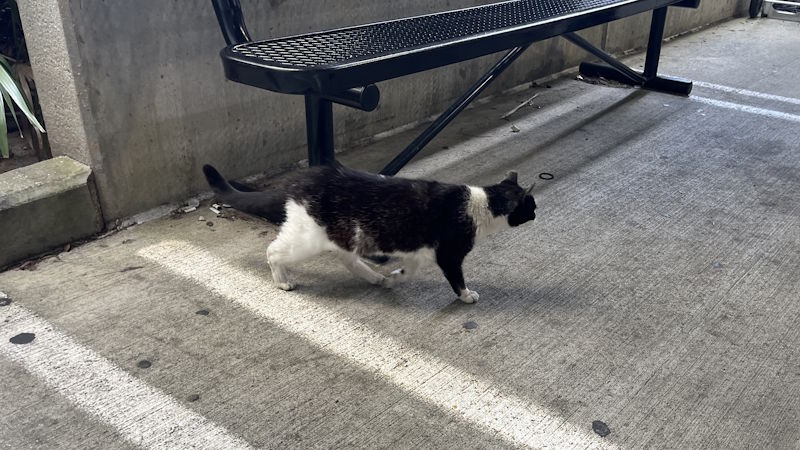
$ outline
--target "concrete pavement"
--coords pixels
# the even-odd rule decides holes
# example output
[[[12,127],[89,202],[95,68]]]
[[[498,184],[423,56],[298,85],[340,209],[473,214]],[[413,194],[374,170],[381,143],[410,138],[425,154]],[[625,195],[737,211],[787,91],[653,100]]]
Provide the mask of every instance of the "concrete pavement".
[[[690,99],[566,79],[476,105],[461,117],[401,174],[476,184],[498,181],[507,170],[519,170],[522,183],[536,182],[537,220],[531,225],[492,237],[472,251],[464,268],[469,287],[482,295],[475,306],[458,303],[437,268],[429,267],[407,285],[387,290],[364,284],[327,256],[295,268],[299,289],[288,293],[272,288],[264,251],[276,227],[241,215],[220,219],[206,208],[140,225],[40,262],[35,269],[0,273],[0,290],[13,299],[0,312],[0,448],[346,447],[439,448],[473,447],[630,448],[794,448],[800,443],[800,275],[800,88],[797,83],[800,23],[737,20],[670,42],[663,51],[663,71],[701,81]],[[405,132],[360,149],[348,149],[341,158],[352,166],[376,169],[414,135]],[[521,108],[507,123],[498,117],[538,92],[533,106]],[[593,429],[594,420],[608,425],[611,434],[601,438]],[[537,178],[542,171],[554,174],[552,182]]]

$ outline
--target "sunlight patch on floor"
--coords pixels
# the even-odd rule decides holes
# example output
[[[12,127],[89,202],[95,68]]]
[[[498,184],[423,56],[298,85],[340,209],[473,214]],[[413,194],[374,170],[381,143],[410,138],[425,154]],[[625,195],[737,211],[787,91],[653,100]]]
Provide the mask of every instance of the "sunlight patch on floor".
[[[206,251],[185,241],[166,241],[140,250],[138,254],[181,276],[186,277],[328,352],[345,359],[430,404],[512,444],[536,448],[592,447],[601,445],[596,436],[569,423],[563,418],[522,398],[503,393],[487,381],[466,370],[456,367],[341,315],[324,306],[304,299],[300,292],[283,292],[272,286],[272,281],[236,268]]]

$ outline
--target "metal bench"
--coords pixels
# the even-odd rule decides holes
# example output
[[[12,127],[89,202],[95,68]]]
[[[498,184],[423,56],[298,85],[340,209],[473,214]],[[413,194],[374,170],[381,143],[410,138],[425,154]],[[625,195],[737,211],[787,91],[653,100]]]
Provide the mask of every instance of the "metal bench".
[[[230,80],[272,91],[305,96],[309,165],[330,164],[334,159],[332,102],[368,111],[375,110],[379,100],[379,91],[374,83],[455,63],[506,50],[506,54],[416,139],[382,170],[381,174],[394,175],[515,60],[531,43],[556,36],[562,36],[608,64],[581,63],[580,72],[590,76],[600,76],[649,89],[687,96],[693,87],[689,80],[659,76],[657,71],[668,6],[697,8],[700,0],[516,0],[445,12],[275,39],[254,41],[247,30],[239,0],[212,0],[216,15],[228,46],[220,52],[226,76]],[[633,70],[579,36],[574,31],[653,10],[644,72]]]

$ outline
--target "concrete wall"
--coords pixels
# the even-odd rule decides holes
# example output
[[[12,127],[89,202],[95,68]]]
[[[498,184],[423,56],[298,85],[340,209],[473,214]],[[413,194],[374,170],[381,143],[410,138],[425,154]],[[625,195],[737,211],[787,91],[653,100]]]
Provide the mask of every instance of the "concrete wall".
[[[104,217],[109,220],[126,217],[166,202],[179,200],[206,189],[199,169],[203,163],[212,162],[233,178],[281,168],[305,157],[305,127],[302,98],[272,93],[225,81],[218,54],[224,44],[209,0],[21,0],[20,9],[54,155],[66,155],[93,167]],[[439,112],[498,58],[492,56],[379,84],[383,97],[379,109],[371,114],[338,107],[334,113],[338,148],[345,148],[353,142]],[[244,0],[243,4],[251,33],[256,37],[280,36],[486,3],[478,0],[364,2],[351,0],[333,2],[272,0],[268,1]],[[587,55],[560,38],[535,44],[488,92],[496,92],[578,64]],[[586,38],[615,52],[645,46],[649,22],[649,13],[582,32]],[[700,10],[670,11],[668,33],[674,34],[741,13],[745,0],[705,0]]]

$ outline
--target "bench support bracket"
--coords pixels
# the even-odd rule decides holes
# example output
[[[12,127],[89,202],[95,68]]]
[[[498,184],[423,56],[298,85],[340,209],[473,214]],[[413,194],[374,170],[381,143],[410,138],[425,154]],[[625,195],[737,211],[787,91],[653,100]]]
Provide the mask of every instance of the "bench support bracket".
[[[488,86],[524,52],[528,45],[512,49],[475,83],[444,112],[440,115],[410,144],[379,172],[383,175],[394,175],[417,154]]]
[[[584,62],[580,64],[580,72],[584,75],[592,77],[599,76],[622,83],[642,87],[646,89],[679,95],[688,96],[692,89],[692,82],[682,78],[659,76],[657,72],[667,12],[667,6],[653,11],[644,72],[635,71],[619,61],[611,55],[593,45],[585,39],[574,33],[564,33],[563,37],[597,57],[607,64],[599,64]]]

